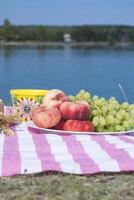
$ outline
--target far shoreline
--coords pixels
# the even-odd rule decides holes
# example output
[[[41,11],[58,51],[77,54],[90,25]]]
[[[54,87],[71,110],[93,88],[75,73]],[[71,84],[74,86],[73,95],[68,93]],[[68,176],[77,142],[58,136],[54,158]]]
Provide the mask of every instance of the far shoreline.
[[[101,48],[113,47],[117,48],[134,47],[134,43],[132,42],[114,42],[116,43],[108,42],[102,42],[104,41],[100,42],[72,42],[68,43],[62,42],[52,42],[36,41],[20,41],[22,42],[10,41],[11,42],[0,41],[0,47],[19,47],[23,46],[36,47],[63,47],[63,48],[67,46],[73,48],[82,48],[80,47],[90,48],[101,47],[99,48],[103,47]]]

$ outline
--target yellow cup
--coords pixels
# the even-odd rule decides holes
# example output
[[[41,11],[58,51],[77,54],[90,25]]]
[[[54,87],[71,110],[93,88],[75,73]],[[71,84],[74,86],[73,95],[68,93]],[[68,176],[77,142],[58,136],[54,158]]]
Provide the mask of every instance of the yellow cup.
[[[47,93],[50,90],[44,90],[28,89],[14,89],[10,90],[10,91],[12,102],[12,104],[14,108],[15,112],[19,113],[21,115],[22,119],[22,121],[29,121],[31,119],[30,116],[30,111],[35,108],[41,105],[44,97]]]

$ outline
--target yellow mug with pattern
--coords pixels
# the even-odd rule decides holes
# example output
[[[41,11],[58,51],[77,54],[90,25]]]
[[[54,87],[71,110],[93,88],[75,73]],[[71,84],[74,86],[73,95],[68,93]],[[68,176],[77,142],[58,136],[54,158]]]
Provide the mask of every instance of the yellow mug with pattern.
[[[16,112],[21,115],[22,119],[22,121],[27,121],[31,120],[30,115],[30,111],[35,108],[41,105],[45,95],[47,94],[49,90],[45,90],[31,89],[12,89],[10,91],[12,102],[13,107],[15,111]]]

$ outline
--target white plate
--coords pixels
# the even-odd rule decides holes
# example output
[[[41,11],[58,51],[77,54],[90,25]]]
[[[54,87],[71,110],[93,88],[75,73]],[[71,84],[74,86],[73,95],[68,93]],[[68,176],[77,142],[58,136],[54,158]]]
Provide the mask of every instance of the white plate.
[[[28,121],[27,124],[28,127],[36,130],[37,131],[39,132],[37,133],[52,134],[58,134],[65,135],[69,134],[80,135],[114,135],[121,134],[119,135],[126,134],[131,134],[133,133],[134,135],[134,130],[119,132],[84,132],[68,131],[59,130],[51,129],[41,128],[36,126],[33,122],[34,121]]]

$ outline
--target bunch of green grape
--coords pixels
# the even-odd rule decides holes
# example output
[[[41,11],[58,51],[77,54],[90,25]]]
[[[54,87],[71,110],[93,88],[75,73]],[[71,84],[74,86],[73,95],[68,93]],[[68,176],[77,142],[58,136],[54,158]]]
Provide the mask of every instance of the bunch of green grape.
[[[130,130],[134,128],[134,104],[129,104],[126,102],[125,102],[121,104],[117,101],[115,97],[110,97],[108,100],[103,97],[100,98],[96,95],[92,97],[90,96],[92,95],[84,90],[80,90],[78,94],[75,95],[77,96],[70,96],[71,100],[75,101],[80,100],[86,100],[90,105],[90,119],[92,122],[94,126],[96,131],[101,132],[111,132],[126,131]]]

